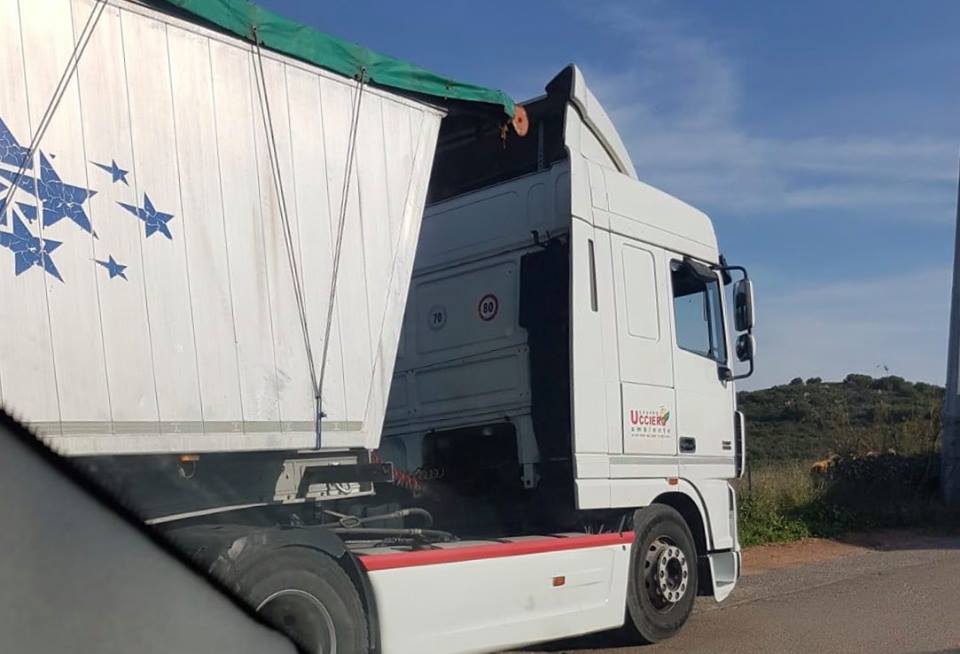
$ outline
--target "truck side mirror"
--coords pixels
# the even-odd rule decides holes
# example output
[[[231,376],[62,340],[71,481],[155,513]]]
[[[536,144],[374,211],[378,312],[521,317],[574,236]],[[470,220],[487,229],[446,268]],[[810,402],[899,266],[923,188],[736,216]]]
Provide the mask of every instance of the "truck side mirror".
[[[738,281],[734,286],[733,292],[734,300],[734,317],[735,327],[738,332],[750,331],[754,325],[754,308],[752,283],[750,279],[745,278]]]
[[[756,340],[752,334],[745,333],[739,336],[736,343],[736,354],[739,361],[744,362],[753,360],[756,352]]]

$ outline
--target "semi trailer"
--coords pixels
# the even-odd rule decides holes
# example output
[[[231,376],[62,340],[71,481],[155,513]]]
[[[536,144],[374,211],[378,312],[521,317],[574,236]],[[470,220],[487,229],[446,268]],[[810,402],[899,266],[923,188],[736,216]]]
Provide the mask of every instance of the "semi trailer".
[[[618,627],[647,643],[670,637],[686,623],[697,595],[726,599],[740,576],[736,497],[730,483],[745,467],[745,421],[736,407],[735,380],[753,372],[753,288],[744,268],[726,263],[707,215],[640,181],[618,132],[575,65],[561,71],[538,97],[519,105],[498,91],[453,81],[293,23],[240,0],[0,0],[3,24],[10,26],[0,63],[0,404],[30,426],[43,442],[113,494],[308,652],[483,652]]]

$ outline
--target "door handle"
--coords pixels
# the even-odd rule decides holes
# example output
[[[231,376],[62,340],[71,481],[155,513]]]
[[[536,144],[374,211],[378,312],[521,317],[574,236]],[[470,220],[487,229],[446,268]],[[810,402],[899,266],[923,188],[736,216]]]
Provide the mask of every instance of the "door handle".
[[[679,437],[679,451],[683,453],[692,453],[696,451],[696,439],[692,437]]]

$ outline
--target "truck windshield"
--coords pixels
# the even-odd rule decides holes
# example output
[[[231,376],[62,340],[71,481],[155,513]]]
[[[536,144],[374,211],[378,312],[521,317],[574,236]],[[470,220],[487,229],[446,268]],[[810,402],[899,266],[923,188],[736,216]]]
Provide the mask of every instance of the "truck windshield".
[[[672,280],[677,344],[679,348],[710,358],[722,364],[726,363],[727,356],[722,316],[719,281],[715,278],[708,280],[699,275],[685,262],[674,262],[672,266]]]

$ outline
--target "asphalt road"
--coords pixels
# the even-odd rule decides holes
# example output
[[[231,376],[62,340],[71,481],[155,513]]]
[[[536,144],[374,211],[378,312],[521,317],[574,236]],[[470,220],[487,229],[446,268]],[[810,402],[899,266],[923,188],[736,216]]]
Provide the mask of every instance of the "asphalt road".
[[[526,652],[575,652],[579,654],[629,654],[781,652],[826,652],[913,653],[960,652],[960,537],[925,538],[893,545],[887,550],[852,548],[825,560],[781,567],[743,576],[734,594],[721,605],[708,598],[699,599],[696,611],[682,632],[670,640],[648,647],[629,646],[606,634],[530,648]]]

